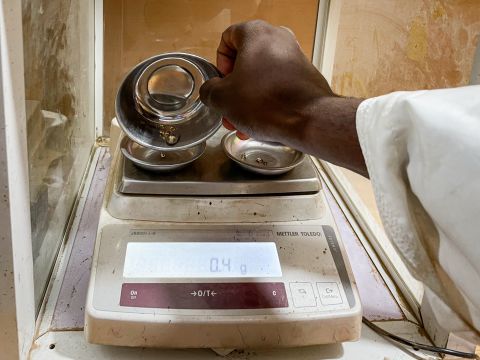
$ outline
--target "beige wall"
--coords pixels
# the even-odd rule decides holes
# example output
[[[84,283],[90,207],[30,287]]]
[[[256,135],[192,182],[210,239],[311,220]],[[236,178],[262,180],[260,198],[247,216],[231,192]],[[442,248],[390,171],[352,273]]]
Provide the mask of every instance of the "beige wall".
[[[467,84],[470,76],[475,49],[480,39],[480,0],[344,0],[341,12],[332,83],[334,91],[346,96],[369,97],[376,96],[398,90],[409,90],[453,87]],[[370,182],[366,179],[347,170],[341,169],[345,179],[353,188],[376,222],[381,223]]]
[[[264,19],[274,24],[288,26],[295,32],[304,51],[310,58],[312,54],[318,4],[318,0],[153,0],[104,0],[105,23],[104,38],[104,121],[107,129],[114,114],[114,99],[116,91],[123,76],[137,63],[153,55],[170,51],[179,51],[197,54],[214,62],[216,49],[218,45],[222,31],[231,24],[250,19]]]
[[[480,1],[474,0],[343,0],[333,76],[333,88],[339,93],[352,96],[369,97],[387,93],[396,90],[407,90],[451,87],[467,84],[470,76],[475,47],[480,39]]]

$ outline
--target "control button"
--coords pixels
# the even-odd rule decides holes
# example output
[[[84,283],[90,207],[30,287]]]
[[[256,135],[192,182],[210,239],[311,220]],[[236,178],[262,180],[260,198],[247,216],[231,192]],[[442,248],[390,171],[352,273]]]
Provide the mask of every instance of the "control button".
[[[333,282],[317,282],[317,288],[319,292],[320,298],[321,303],[326,306],[331,305],[338,305],[344,303],[337,283]]]
[[[316,307],[316,301],[313,289],[312,284],[308,282],[290,282],[290,288],[294,305],[294,306],[298,308],[309,307]]]

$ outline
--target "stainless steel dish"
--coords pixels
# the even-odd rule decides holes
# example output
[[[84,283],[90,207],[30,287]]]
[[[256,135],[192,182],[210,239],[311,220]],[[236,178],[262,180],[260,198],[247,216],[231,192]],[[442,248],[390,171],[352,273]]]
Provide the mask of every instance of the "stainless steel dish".
[[[251,139],[246,140],[242,140],[237,137],[235,132],[230,132],[223,137],[222,142],[223,149],[226,155],[231,159],[247,170],[266,175],[277,175],[285,173],[291,170],[297,166],[303,161],[305,157],[303,153],[279,143],[266,142],[262,142]]]
[[[203,143],[218,130],[221,125],[221,114],[207,107],[200,101],[199,90],[202,84],[210,78],[220,76],[218,70],[206,60],[197,56],[181,53],[167,53],[150,58],[137,65],[126,77],[122,83],[117,94],[115,106],[117,119],[121,128],[129,138],[142,146],[165,152],[182,150]]]
[[[172,151],[164,152],[145,147],[124,136],[120,144],[120,148],[123,155],[130,160],[137,166],[148,171],[165,172],[176,170],[184,167],[199,158],[204,152],[207,144],[204,142],[184,150]]]

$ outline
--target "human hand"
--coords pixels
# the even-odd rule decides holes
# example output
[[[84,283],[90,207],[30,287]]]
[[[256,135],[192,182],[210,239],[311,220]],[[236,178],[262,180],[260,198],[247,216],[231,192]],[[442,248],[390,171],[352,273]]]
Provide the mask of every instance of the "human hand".
[[[366,170],[355,127],[355,114],[361,99],[348,99],[335,95],[326,80],[304,55],[293,33],[287,28],[273,26],[263,21],[251,21],[230,26],[223,34],[217,53],[217,67],[225,77],[209,79],[200,89],[201,101],[224,115],[223,125],[230,130],[237,129],[237,135],[241,138],[253,137],[258,140],[279,142],[365,174]]]
[[[296,129],[311,103],[320,96],[334,96],[327,82],[308,60],[303,53],[292,32],[282,27],[275,27],[262,21],[254,21],[230,26],[223,34],[217,53],[217,67],[225,77],[212,79],[202,86],[200,93],[203,102],[223,113],[225,127],[231,130],[236,128],[241,132],[240,137],[251,136],[259,140],[278,141]]]

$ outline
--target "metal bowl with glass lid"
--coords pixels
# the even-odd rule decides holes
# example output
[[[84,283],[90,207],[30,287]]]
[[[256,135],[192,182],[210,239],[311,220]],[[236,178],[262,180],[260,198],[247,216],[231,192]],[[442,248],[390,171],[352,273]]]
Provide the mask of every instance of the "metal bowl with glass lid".
[[[216,132],[221,125],[221,114],[207,107],[200,101],[199,90],[202,84],[210,78],[220,76],[216,67],[204,59],[194,55],[181,53],[167,53],[152,57],[135,66],[126,77],[121,84],[116,97],[115,109],[118,122],[121,128],[128,138],[141,146],[162,152],[183,151],[187,149],[200,146],[204,142]],[[184,152],[184,154],[192,153],[198,158],[198,152]],[[161,164],[157,164],[157,169],[161,169]],[[159,160],[166,158],[159,156]],[[173,164],[169,163],[168,168]]]

